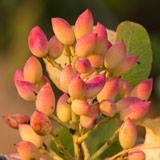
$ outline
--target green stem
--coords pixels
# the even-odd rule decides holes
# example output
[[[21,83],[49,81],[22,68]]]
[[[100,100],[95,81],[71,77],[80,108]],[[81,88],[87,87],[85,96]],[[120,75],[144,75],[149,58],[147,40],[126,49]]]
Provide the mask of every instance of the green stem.
[[[48,61],[53,67],[55,67],[61,71],[63,70],[62,66],[53,59],[53,58],[47,56],[44,58],[43,59]]]
[[[48,152],[44,150],[41,148],[39,150],[40,153],[49,157],[53,159],[54,160],[64,160],[54,152],[52,151],[53,152]]]
[[[61,143],[54,132],[52,130],[51,133],[50,133],[52,137],[53,142],[54,141],[59,152],[60,153],[67,159],[70,160],[74,160],[74,159],[68,151],[67,153],[67,151],[63,145]]]
[[[119,132],[119,128],[118,130],[116,130],[110,139],[106,141],[106,142],[98,151],[93,154],[89,160],[96,160],[105,150],[106,152],[106,148],[107,150],[113,143],[117,137]]]
[[[74,148],[75,158],[77,160],[83,160],[83,155],[82,148],[81,144],[78,143],[79,133],[79,118],[73,111],[72,114],[72,127],[76,132],[72,135]]]
[[[49,115],[49,119],[50,119],[54,121],[60,125],[61,126],[68,130],[72,129],[71,128],[71,126],[69,124],[65,123],[64,123],[58,119],[55,115]]]
[[[86,141],[82,142],[82,148],[84,152],[84,160],[88,160],[90,157],[90,153],[89,153],[86,143],[84,142]]]
[[[95,128],[93,128],[79,138],[78,141],[79,144],[83,142],[85,140],[92,134],[100,128],[101,128],[103,124],[107,123],[111,120],[113,119],[113,117],[111,118],[110,117],[108,118],[108,117],[102,120],[93,127]]]

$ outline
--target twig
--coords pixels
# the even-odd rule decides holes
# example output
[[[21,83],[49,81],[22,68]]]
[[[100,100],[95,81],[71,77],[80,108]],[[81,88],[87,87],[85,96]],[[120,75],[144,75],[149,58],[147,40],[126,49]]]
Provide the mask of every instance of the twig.
[[[54,60],[54,59],[47,56],[44,58],[42,58],[48,61],[53,67],[55,67],[61,71],[63,70],[62,66]]]
[[[53,159],[54,160],[64,160],[54,152],[52,151],[53,152],[48,152],[45,150],[41,148],[39,150],[40,153],[49,157]]]
[[[68,152],[67,151],[63,145],[61,143],[54,132],[52,130],[51,133],[50,133],[52,137],[53,142],[54,141],[59,152],[60,153],[67,159],[70,160],[74,160],[74,159],[70,153]]]
[[[97,151],[93,154],[89,160],[96,160],[105,150],[106,152],[106,148],[107,150],[113,143],[117,137],[119,132],[119,128],[118,130],[116,130],[110,139],[106,141],[106,143]]]
[[[61,126],[70,131],[71,127],[72,128],[69,124],[65,123],[64,123],[58,119],[55,115],[49,115],[49,119],[53,120],[54,121],[60,125]]]
[[[103,124],[107,123],[115,117],[109,118],[111,117],[107,118],[109,117],[105,118],[106,119],[102,120],[93,127],[95,128],[93,128],[79,138],[78,141],[79,145],[81,143],[86,139],[92,134],[100,128],[101,128]]]
[[[83,155],[82,148],[81,144],[78,143],[78,139],[80,135],[79,134],[79,119],[77,115],[73,112],[72,113],[72,127],[76,132],[72,135],[74,148],[75,158],[77,160],[83,160]]]
[[[90,153],[89,153],[86,143],[84,142],[86,141],[82,142],[82,148],[84,152],[84,160],[88,160],[90,157]]]

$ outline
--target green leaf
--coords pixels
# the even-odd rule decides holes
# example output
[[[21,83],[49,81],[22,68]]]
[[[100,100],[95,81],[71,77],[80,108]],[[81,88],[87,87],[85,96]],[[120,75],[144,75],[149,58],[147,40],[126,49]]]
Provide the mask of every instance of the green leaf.
[[[59,139],[63,145],[64,145],[68,152],[72,154],[73,156],[74,154],[74,150],[72,141],[72,137],[69,131],[63,128],[61,128],[57,131],[56,135],[57,134]],[[55,152],[60,156],[61,156],[65,159],[58,151],[58,149],[57,149],[55,144],[52,140],[50,143],[50,145],[51,149]]]
[[[151,70],[152,58],[152,53],[150,40],[147,32],[144,28],[144,27],[139,24],[127,21],[123,21],[125,22],[120,23],[118,27],[117,28],[117,34],[116,41],[122,40],[125,42],[127,49],[127,54],[130,55],[135,55],[139,56],[137,62],[138,60],[138,62],[123,78],[127,81],[134,86],[135,86],[139,83],[148,78],[149,75]]]
[[[103,126],[102,128],[97,131],[91,136],[86,140],[87,145],[89,150],[91,154],[95,153],[112,135],[117,128],[117,126],[114,119],[108,123],[104,125]],[[73,155],[74,155],[74,150],[72,141],[72,137],[71,135],[66,129],[62,128],[57,132],[57,134],[62,144],[66,147],[67,151]],[[122,150],[121,149],[121,148],[118,141],[115,141],[112,146],[103,154],[101,156],[99,159],[99,160],[103,160],[105,157],[114,155],[116,153]],[[52,140],[50,145],[53,151],[54,151],[60,155],[57,150],[55,145],[53,141]]]

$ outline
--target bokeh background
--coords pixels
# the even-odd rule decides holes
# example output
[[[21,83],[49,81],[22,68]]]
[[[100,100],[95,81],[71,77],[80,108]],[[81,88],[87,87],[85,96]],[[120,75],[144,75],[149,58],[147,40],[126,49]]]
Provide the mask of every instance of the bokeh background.
[[[28,36],[30,31],[34,26],[39,25],[46,34],[49,39],[53,34],[51,23],[51,17],[61,17],[67,20],[70,24],[74,25],[76,19],[82,12],[88,8],[90,9],[93,15],[95,24],[99,21],[109,29],[116,30],[117,25],[124,20],[128,20],[142,24],[148,31],[151,39],[153,54],[153,60],[152,71],[150,77],[154,77],[154,86],[151,98],[153,102],[148,116],[154,117],[160,115],[160,1],[156,0],[136,0],[132,1],[126,0],[55,0],[0,0],[0,153],[9,154],[17,151],[13,145],[21,140],[17,131],[10,128],[3,122],[2,115],[6,115],[14,113],[23,113],[31,115],[35,108],[33,103],[27,102],[21,99],[18,95],[13,80],[16,69],[22,68],[25,62],[31,54],[28,47]],[[59,97],[60,93],[54,88],[57,98]]]

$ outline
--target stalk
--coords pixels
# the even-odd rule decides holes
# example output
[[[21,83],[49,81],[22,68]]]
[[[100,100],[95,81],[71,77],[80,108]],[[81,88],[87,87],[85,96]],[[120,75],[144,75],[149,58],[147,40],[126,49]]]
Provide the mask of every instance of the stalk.
[[[107,150],[113,143],[117,137],[119,132],[119,128],[118,130],[116,130],[110,139],[106,141],[106,143],[97,151],[93,154],[89,160],[95,160]]]
[[[107,123],[115,117],[109,118],[111,117],[107,118],[109,117],[106,118],[102,120],[93,127],[95,128],[93,128],[86,133],[80,137],[78,139],[78,143],[80,144],[85,140],[96,131],[103,126],[103,124]]]
[[[79,132],[79,118],[73,111],[72,114],[72,127],[76,132],[72,135],[74,148],[75,158],[77,160],[83,160],[83,155],[82,148],[81,144],[78,143],[78,139],[80,135]]]
[[[70,160],[74,160],[74,159],[70,153],[68,152],[67,151],[63,145],[61,143],[54,132],[53,131],[50,133],[52,137],[53,142],[54,141],[59,152],[60,153],[67,159]]]
[[[71,127],[69,124],[65,123],[64,123],[58,119],[55,115],[49,115],[49,119],[53,120],[55,122],[66,129],[70,131]]]
[[[44,58],[43,59],[48,61],[52,66],[57,68],[58,70],[62,71],[63,69],[61,65],[54,60],[54,59],[47,56]]]
[[[54,160],[64,160],[54,152],[52,151],[53,152],[48,152],[45,150],[41,148],[39,150],[40,153],[53,159]]]

